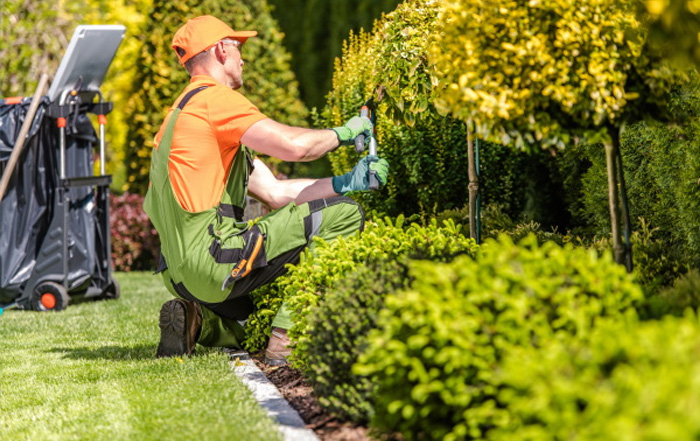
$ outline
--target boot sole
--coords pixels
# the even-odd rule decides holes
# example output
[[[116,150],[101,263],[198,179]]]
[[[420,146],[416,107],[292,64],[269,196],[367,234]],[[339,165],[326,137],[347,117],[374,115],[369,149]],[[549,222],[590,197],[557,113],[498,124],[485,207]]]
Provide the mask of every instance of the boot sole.
[[[168,301],[162,307],[160,312],[159,325],[161,332],[160,342],[157,350],[156,357],[160,358],[165,357],[170,357],[190,354],[187,347],[186,326],[186,314],[184,306],[180,303],[176,301]]]

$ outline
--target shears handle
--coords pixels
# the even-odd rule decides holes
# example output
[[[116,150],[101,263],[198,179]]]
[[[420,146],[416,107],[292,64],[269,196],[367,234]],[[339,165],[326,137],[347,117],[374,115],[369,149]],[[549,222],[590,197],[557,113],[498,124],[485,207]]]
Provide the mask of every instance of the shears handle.
[[[377,176],[376,171],[370,169],[369,182],[369,190],[379,190],[379,182]],[[375,136],[370,139],[369,155],[377,156],[377,146]]]
[[[355,139],[355,149],[357,153],[362,153],[365,149],[365,142],[366,138],[364,134],[359,134]],[[360,116],[369,118],[369,107],[365,104],[361,109]]]
[[[356,152],[361,153],[365,150],[365,144],[366,138],[364,134],[359,134],[355,139],[355,148]],[[375,190],[379,189],[379,182],[375,170],[370,170],[369,181],[369,190]],[[370,138],[369,149],[369,155],[377,156],[377,144],[374,136]],[[370,111],[369,106],[365,105],[361,109],[360,116],[370,118]]]

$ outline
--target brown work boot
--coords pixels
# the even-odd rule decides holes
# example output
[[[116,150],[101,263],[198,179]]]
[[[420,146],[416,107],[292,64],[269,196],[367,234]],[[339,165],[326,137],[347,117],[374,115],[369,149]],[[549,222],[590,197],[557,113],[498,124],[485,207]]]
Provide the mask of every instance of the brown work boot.
[[[289,338],[287,334],[287,330],[281,328],[273,327],[272,331],[265,354],[265,364],[269,366],[283,366],[288,364],[287,358],[291,353],[291,349],[289,348],[290,342]]]
[[[194,353],[195,345],[201,331],[202,319],[201,307],[197,303],[190,301],[177,298],[164,303],[160,311],[159,326],[161,330],[161,336],[159,345],[157,350],[156,357],[169,357],[186,355],[190,355]]]

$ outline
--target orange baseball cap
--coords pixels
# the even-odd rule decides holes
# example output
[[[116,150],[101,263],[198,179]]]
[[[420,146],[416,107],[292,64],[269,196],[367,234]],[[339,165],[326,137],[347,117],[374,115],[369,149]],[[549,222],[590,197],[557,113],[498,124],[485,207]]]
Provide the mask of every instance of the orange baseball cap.
[[[257,35],[257,31],[235,31],[219,19],[210,15],[204,15],[187,21],[184,25],[180,27],[174,36],[171,47],[177,52],[177,48],[181,48],[185,51],[183,55],[178,54],[180,64],[183,64],[195,55],[210,48],[219,41],[226,38],[233,38],[244,42],[249,38]]]

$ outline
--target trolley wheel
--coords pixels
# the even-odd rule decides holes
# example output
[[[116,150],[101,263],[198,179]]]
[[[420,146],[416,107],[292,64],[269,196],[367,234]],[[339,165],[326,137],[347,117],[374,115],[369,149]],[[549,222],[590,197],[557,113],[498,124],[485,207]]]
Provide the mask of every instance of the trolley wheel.
[[[37,286],[34,291],[34,296],[32,300],[32,309],[39,311],[59,311],[67,308],[69,301],[69,296],[67,290],[60,284],[53,282],[44,282]]]
[[[120,286],[117,280],[111,277],[111,282],[104,291],[100,298],[101,299],[109,300],[110,299],[118,299],[120,296]]]

